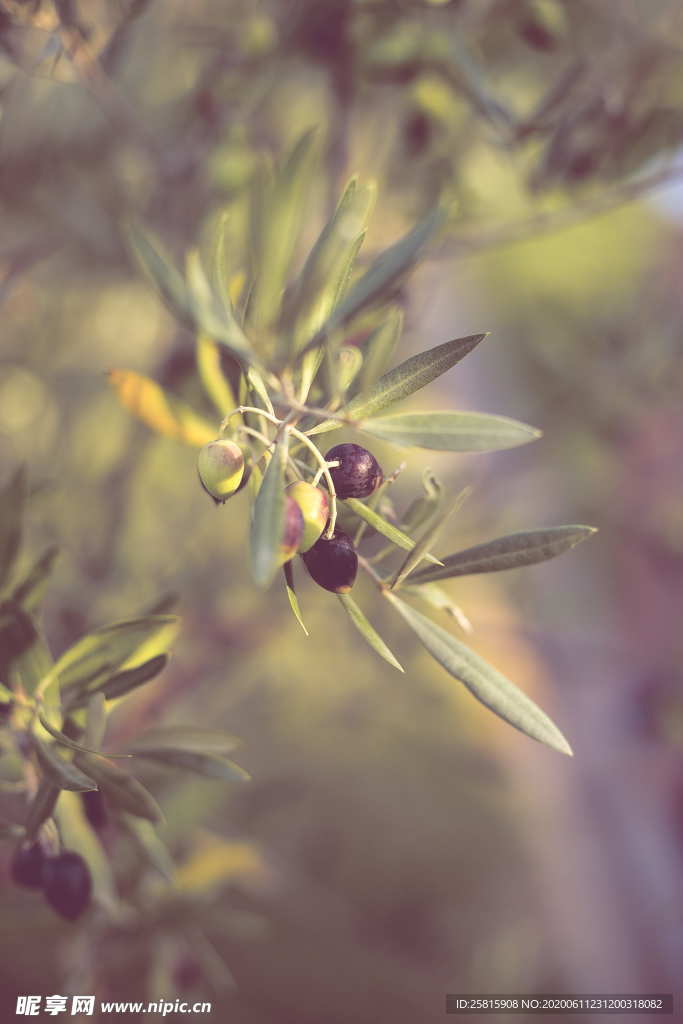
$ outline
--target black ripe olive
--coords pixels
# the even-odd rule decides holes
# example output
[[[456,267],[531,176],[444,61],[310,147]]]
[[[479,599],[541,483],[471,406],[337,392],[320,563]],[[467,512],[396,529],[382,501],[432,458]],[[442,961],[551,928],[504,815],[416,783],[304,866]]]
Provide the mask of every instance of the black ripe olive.
[[[32,888],[43,888],[43,872],[45,860],[45,855],[41,846],[37,841],[27,846],[20,847],[15,853],[11,863],[11,877],[16,884]]]
[[[66,919],[74,921],[86,910],[90,902],[92,885],[90,872],[85,861],[78,853],[71,851],[63,851],[62,853],[45,861],[43,872],[43,880],[46,899],[56,912]]]
[[[366,449],[354,443],[342,443],[330,449],[324,457],[327,462],[339,461],[339,465],[329,469],[338,498],[364,498],[373,493],[383,481],[383,472],[375,457]]]
[[[87,819],[91,826],[98,831],[105,827],[108,821],[108,817],[103,795],[100,790],[91,790],[80,793],[84,812]]]
[[[330,540],[323,536],[306,552],[301,555],[311,578],[323,588],[339,594],[347,593],[354,584],[358,566],[358,558],[351,538],[341,530],[336,530]]]

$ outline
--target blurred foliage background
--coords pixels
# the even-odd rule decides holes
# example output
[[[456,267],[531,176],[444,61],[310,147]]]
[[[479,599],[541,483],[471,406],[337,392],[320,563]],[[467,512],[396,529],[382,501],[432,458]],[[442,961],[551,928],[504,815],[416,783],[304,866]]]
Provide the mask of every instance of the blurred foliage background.
[[[1,984],[12,1006],[18,993],[96,992],[100,998],[207,998],[230,1021],[435,1021],[443,1017],[444,992],[674,992],[680,976],[683,798],[680,598],[683,552],[680,458],[683,231],[679,149],[683,140],[683,12],[675,1],[597,0],[222,0],[6,0],[0,7],[0,256],[3,327],[0,349],[0,455],[3,477],[26,462],[32,489],[27,555],[55,542],[62,553],[46,600],[45,629],[56,653],[94,625],[139,613],[170,592],[177,594],[183,624],[169,668],[116,717],[113,742],[161,721],[219,725],[243,738],[240,761],[254,776],[244,787],[148,771],[144,778],[166,811],[163,835],[178,866],[173,888],[139,858],[133,838],[105,828],[100,837],[123,889],[138,887],[150,909],[143,931],[93,918],[75,926],[56,920],[34,894],[3,887]],[[428,459],[453,489],[476,487],[443,541],[444,551],[529,526],[586,521],[602,531],[587,545],[545,566],[448,584],[475,628],[469,642],[547,708],[574,746],[575,759],[561,758],[494,719],[434,665],[389,617],[380,627],[408,671],[399,677],[360,646],[333,598],[302,578],[300,598],[312,637],[299,632],[279,586],[259,593],[246,570],[246,496],[217,512],[196,484],[194,450],[153,435],[118,407],[105,375],[115,365],[148,373],[210,415],[196,377],[193,340],[164,310],[126,252],[124,225],[133,216],[152,226],[178,258],[228,208],[240,265],[249,186],[259,154],[278,154],[309,126],[317,126],[325,158],[310,195],[310,243],[350,173],[378,181],[379,195],[364,255],[390,243],[441,195],[453,203],[454,218],[400,294],[407,321],[401,354],[488,329],[492,336],[429,394],[432,403],[504,413],[543,428],[543,440],[512,452]],[[412,453],[395,499],[414,490],[425,461]],[[374,450],[388,471],[404,454],[379,443]]]

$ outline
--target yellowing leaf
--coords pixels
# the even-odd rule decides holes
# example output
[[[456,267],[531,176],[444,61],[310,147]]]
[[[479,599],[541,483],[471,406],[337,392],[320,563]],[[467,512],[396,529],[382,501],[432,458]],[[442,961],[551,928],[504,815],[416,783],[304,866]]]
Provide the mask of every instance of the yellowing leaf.
[[[109,378],[119,400],[126,409],[152,429],[163,435],[197,447],[201,447],[216,437],[216,428],[193,410],[180,399],[166,392],[158,383],[147,377],[134,371],[115,369],[109,372]]]

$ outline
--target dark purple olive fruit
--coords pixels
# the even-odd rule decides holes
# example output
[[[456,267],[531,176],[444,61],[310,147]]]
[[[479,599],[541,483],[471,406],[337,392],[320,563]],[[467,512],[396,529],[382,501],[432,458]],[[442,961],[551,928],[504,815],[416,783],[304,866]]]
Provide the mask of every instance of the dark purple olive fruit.
[[[351,538],[341,530],[335,529],[332,538],[328,539],[323,536],[306,552],[301,555],[311,577],[320,586],[330,591],[340,594],[349,592],[355,581],[358,565],[358,558]]]
[[[40,843],[34,842],[27,846],[20,847],[15,853],[11,863],[11,877],[16,884],[32,888],[43,888],[43,871],[46,858]]]
[[[102,792],[99,790],[84,791],[80,794],[85,816],[92,827],[98,831],[105,827],[108,821],[107,811]]]
[[[339,466],[329,469],[337,495],[341,498],[364,498],[373,493],[383,481],[383,472],[375,457],[366,449],[359,445],[351,443],[342,443],[329,450],[324,457],[327,462],[339,461]]]
[[[78,853],[71,851],[64,851],[60,854],[46,859],[43,871],[43,882],[46,899],[56,912],[66,919],[74,921],[86,910],[90,903],[92,886],[90,872],[85,861]]]

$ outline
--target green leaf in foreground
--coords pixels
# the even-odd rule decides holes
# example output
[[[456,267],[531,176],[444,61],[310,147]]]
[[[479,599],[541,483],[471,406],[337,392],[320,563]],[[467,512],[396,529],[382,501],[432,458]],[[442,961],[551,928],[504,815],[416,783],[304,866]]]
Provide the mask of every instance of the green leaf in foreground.
[[[377,511],[355,498],[344,499],[344,504],[349,508],[362,520],[401,549],[411,551],[415,548],[416,542],[406,534],[382,517]],[[430,562],[440,566],[440,560],[427,553],[422,556]]]
[[[384,593],[430,654],[452,676],[464,684],[476,698],[500,717],[530,737],[562,753],[572,755],[572,750],[563,735],[543,711],[509,680],[445,630],[431,621],[391,593]]]
[[[265,473],[255,501],[250,534],[250,543],[252,574],[256,583],[261,586],[267,586],[272,580],[281,562],[280,553],[285,517],[285,469],[287,460],[289,435],[286,430],[280,435]]]
[[[54,566],[58,553],[58,548],[54,546],[49,546],[33,565],[25,577],[15,588],[12,594],[12,600],[23,607],[25,611],[32,612],[37,608],[42,599],[46,584]]]
[[[103,694],[105,700],[111,700],[121,697],[142,685],[156,676],[162,671],[168,662],[168,655],[162,654],[152,658],[140,665],[130,669],[121,670],[110,677],[93,691]],[[87,690],[79,693],[73,701],[68,704],[70,709],[84,706],[88,701],[91,692]]]
[[[596,532],[595,528],[582,525],[565,525],[513,533],[450,555],[444,559],[442,566],[424,568],[412,574],[411,583],[425,583],[454,577],[500,571],[538,563],[560,555]]]
[[[194,325],[191,299],[185,281],[157,239],[150,232],[134,222],[130,222],[127,227],[128,240],[138,265],[155,286],[166,304],[175,315],[189,327]]]
[[[386,441],[402,446],[412,446],[444,451],[466,452],[499,450],[514,447],[538,439],[542,433],[531,426],[509,418],[495,415],[470,412],[447,412],[399,414],[363,420],[357,424],[358,429]]]
[[[250,777],[246,771],[229,759],[215,754],[192,752],[186,750],[170,748],[156,751],[139,751],[138,756],[155,762],[164,766],[194,773],[207,778],[219,779],[225,781],[247,781]]]
[[[149,730],[138,737],[129,747],[132,752],[138,754],[164,752],[170,750],[182,750],[188,752],[224,755],[233,751],[240,743],[238,738],[222,730],[192,726],[178,725],[168,725]]]
[[[26,838],[33,839],[38,833],[42,825],[52,814],[62,789],[44,776],[40,781],[38,787],[29,807],[25,824]]]
[[[382,658],[399,671],[404,672],[403,668],[386,644],[369,622],[354,600],[348,595],[338,595],[340,601],[353,624],[372,649]]]

